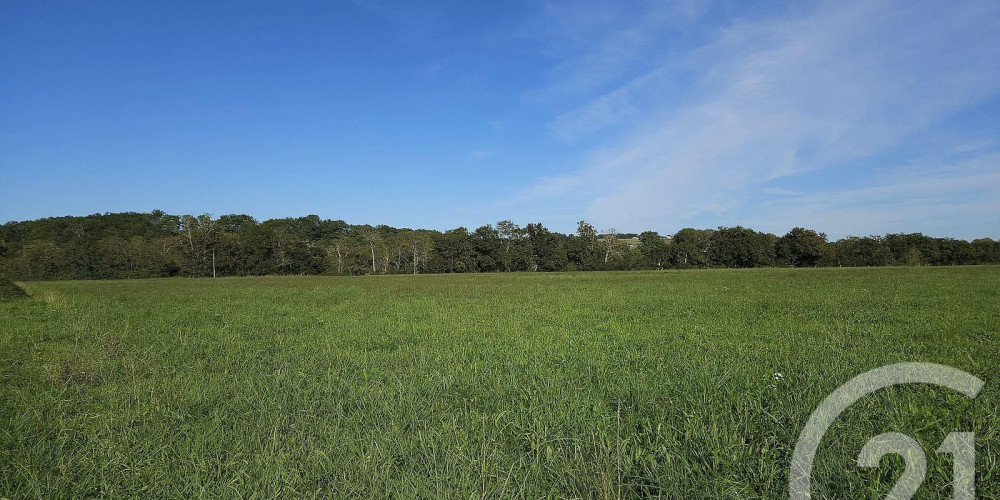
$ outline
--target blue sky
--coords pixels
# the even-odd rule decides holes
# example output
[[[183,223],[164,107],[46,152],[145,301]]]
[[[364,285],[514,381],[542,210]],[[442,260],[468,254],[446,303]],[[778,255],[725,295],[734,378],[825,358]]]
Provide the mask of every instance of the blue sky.
[[[541,221],[554,230],[571,233],[580,218],[622,232],[740,224],[780,234],[797,225],[815,228],[835,237],[905,231],[968,238],[1000,234],[1000,1],[945,2],[844,0],[830,2],[656,1],[396,2],[387,0],[262,2],[35,2],[0,2],[0,221],[158,208],[171,213],[248,213],[261,219],[312,214],[360,223],[444,229],[512,219],[522,223]]]

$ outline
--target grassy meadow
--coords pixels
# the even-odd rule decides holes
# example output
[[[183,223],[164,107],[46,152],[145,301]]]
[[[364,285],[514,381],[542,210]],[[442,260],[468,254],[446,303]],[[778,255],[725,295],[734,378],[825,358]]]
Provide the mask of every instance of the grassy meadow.
[[[886,389],[858,402],[840,417],[823,440],[813,474],[815,498],[884,498],[903,469],[900,457],[887,457],[878,470],[858,469],[856,456],[869,437],[893,429],[915,437],[927,454],[928,474],[916,498],[951,498],[952,461],[934,451],[951,430],[975,431],[978,497],[1000,498],[1000,267],[714,270],[649,272],[191,279],[22,283],[30,298],[0,302],[0,498],[154,497],[159,498],[787,498],[788,468],[797,437],[813,409],[835,388],[864,371],[894,362],[927,360],[965,370],[987,381],[977,399],[922,385]]]

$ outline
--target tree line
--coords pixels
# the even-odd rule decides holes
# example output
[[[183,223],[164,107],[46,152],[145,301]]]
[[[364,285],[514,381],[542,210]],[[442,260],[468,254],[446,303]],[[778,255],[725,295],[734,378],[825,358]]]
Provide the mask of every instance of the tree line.
[[[0,274],[18,280],[136,278],[183,276],[192,277],[269,275],[342,275],[486,272],[620,270],[702,268],[934,265],[1000,264],[1000,242],[986,237],[970,241],[926,236],[919,233],[856,237],[830,241],[824,233],[798,227],[781,236],[737,226],[703,230],[686,228],[667,238],[649,230],[640,234],[619,234],[612,230],[598,231],[593,225],[581,220],[575,234],[552,232],[538,222],[521,226],[508,220],[470,230],[463,227],[445,231],[348,224],[341,220],[325,220],[315,215],[259,221],[248,215],[171,215],[158,210],[147,213],[113,213],[47,218],[0,225]]]

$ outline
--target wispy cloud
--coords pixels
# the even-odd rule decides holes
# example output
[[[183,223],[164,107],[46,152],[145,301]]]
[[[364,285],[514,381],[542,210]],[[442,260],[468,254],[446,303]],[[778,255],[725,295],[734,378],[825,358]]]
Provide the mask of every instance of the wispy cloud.
[[[474,162],[482,160],[495,155],[501,151],[498,149],[482,149],[473,151],[468,154],[468,160]]]
[[[604,95],[582,107],[574,109],[557,117],[549,126],[549,130],[562,139],[571,142],[597,131],[608,127],[618,125],[638,115],[638,109],[632,104],[627,87]]]
[[[932,204],[936,211],[954,215],[972,211],[997,214],[993,201],[969,202],[995,186],[995,176],[972,169],[997,164],[996,144],[965,140],[931,159],[946,163],[932,171],[910,171],[911,177],[877,174],[922,160],[895,150],[934,132],[940,123],[957,112],[1000,93],[1000,4],[991,1],[965,2],[840,1],[823,3],[773,19],[735,22],[715,31],[710,41],[685,54],[637,62],[629,51],[651,58],[648,40],[659,40],[665,24],[654,10],[628,32],[594,49],[595,61],[609,60],[615,46],[626,52],[615,57],[628,62],[627,68],[615,67],[620,76],[641,65],[650,67],[610,90],[592,97],[553,119],[549,129],[561,139],[577,141],[600,129],[616,129],[615,141],[592,151],[588,163],[559,176],[540,179],[516,198],[521,204],[586,203],[588,219],[606,225],[672,230],[708,213],[720,221],[755,221],[764,229],[780,231],[790,225],[811,225],[834,232],[883,232],[894,219],[916,231],[925,219],[929,187],[962,186],[963,197]],[[835,167],[842,174],[830,185],[782,188],[811,193],[809,197],[792,197],[782,202],[784,209],[797,212],[794,221],[759,203],[759,194],[778,180],[803,179]],[[588,70],[600,81],[600,63],[588,67],[578,55],[571,60],[582,69],[567,76],[566,86],[584,89]],[[889,192],[899,200],[893,207],[866,202]],[[977,153],[979,160],[970,163],[948,156],[959,150]],[[867,191],[863,186],[868,182],[881,183]]]
[[[705,11],[706,2],[702,0],[680,0],[673,2],[646,1],[632,2],[595,2],[591,0],[570,0],[561,2],[551,1],[542,3],[541,11],[523,30],[532,37],[542,39],[545,53],[557,61],[549,71],[547,82],[527,93],[524,99],[536,103],[563,102],[606,90],[645,72],[650,56],[660,58],[678,53],[681,48],[679,35]]]
[[[1000,200],[994,194],[1000,192],[1000,152],[991,152],[954,162],[924,162],[891,168],[869,178],[866,186],[805,194],[782,193],[788,195],[761,203],[753,221],[765,226],[791,227],[799,224],[803,217],[837,236],[859,234],[859,221],[879,226],[878,232],[910,232],[918,230],[941,236],[996,237],[995,228],[1000,227]]]

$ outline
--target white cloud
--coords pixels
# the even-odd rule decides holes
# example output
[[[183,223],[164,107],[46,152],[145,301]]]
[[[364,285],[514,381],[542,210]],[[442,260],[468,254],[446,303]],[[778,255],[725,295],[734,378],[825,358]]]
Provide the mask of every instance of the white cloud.
[[[597,131],[608,127],[621,124],[637,115],[638,111],[631,102],[628,93],[628,89],[624,88],[602,96],[582,107],[575,109],[557,117],[549,127],[552,132],[562,139],[571,142]]]
[[[878,225],[878,233],[924,231],[937,236],[998,237],[995,232],[1000,225],[1000,200],[994,193],[1000,193],[1000,152],[991,152],[952,163],[931,163],[897,166],[871,178],[866,186],[808,194],[796,193],[762,203],[753,221],[755,227],[780,232],[797,225],[805,218],[834,236],[859,235],[858,221]],[[920,228],[915,227],[915,221],[920,221]]]
[[[566,99],[579,98],[617,84],[623,79],[643,73],[646,61],[653,55],[660,57],[673,49],[663,41],[674,35],[687,24],[695,21],[704,10],[704,2],[700,0],[682,0],[674,2],[653,1],[621,3],[584,0],[572,0],[563,2],[545,2],[541,11],[523,30],[526,37],[542,39],[545,48],[542,52],[558,61],[549,72],[550,79],[546,84],[527,93],[525,100],[535,103],[561,102]]]
[[[767,183],[864,160],[885,152],[917,134],[926,134],[952,113],[1000,93],[1000,2],[891,2],[852,1],[823,3],[803,14],[777,20],[737,23],[718,31],[713,41],[681,58],[667,57],[643,74],[556,117],[550,128],[561,138],[574,140],[617,125],[621,139],[592,153],[587,164],[564,175],[539,180],[516,199],[523,204],[583,202],[589,206],[585,217],[603,226],[673,230],[700,214],[713,213],[721,220],[754,220],[769,227],[778,225],[777,218],[766,219],[766,208],[749,202]],[[876,205],[847,207],[834,189],[850,190],[873,172],[862,166],[844,170],[851,176],[820,192],[832,193],[824,206],[812,202],[792,225],[838,226],[847,232],[882,231],[887,216],[864,212],[883,209]],[[926,214],[917,208],[922,195],[915,184],[890,177],[884,187],[901,198],[891,217],[917,224]],[[642,39],[658,40],[662,23],[647,22],[628,36],[632,47],[643,46]],[[696,82],[684,89],[682,105],[662,92],[687,75]],[[935,204],[935,209],[959,213],[970,208],[954,200],[951,205]],[[996,210],[995,203],[982,202],[977,211]],[[955,178],[969,179],[959,165]],[[581,75],[573,73],[567,85],[580,81]],[[834,219],[837,212],[852,220]]]

